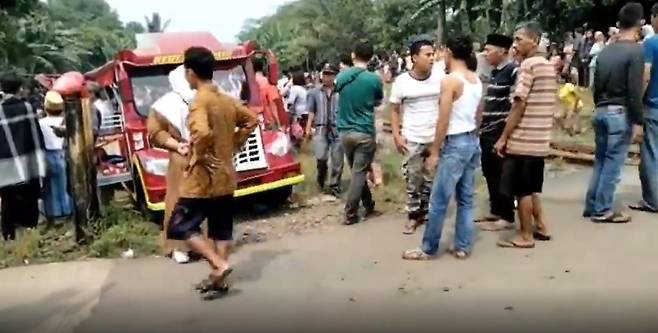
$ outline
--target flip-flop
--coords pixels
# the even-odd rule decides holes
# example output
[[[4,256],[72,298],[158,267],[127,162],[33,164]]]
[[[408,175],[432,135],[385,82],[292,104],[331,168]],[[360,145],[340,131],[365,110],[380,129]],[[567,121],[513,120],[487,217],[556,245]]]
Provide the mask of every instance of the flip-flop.
[[[407,235],[411,235],[414,234],[417,229],[422,223],[412,220],[409,220],[405,225],[404,227],[403,234]]]
[[[498,221],[499,219],[499,218],[492,216],[486,216],[484,217],[478,218],[474,220],[474,223],[493,222]]]
[[[228,268],[227,268],[223,271],[217,276],[211,276],[209,277],[211,281],[213,290],[220,290],[225,286],[227,277],[232,273],[233,269],[230,267]]]
[[[535,240],[542,241],[550,241],[552,238],[552,236],[548,234],[546,234],[541,231],[536,230],[536,231],[533,232],[533,237]]]
[[[627,223],[631,221],[631,217],[622,213],[616,212],[612,214],[607,214],[603,216],[595,217],[590,218],[593,222],[602,223]]]
[[[459,260],[464,260],[469,258],[471,254],[471,253],[461,250],[456,250],[451,248],[451,249],[448,250],[449,253]]]
[[[402,259],[406,260],[419,261],[425,261],[434,259],[437,256],[433,256],[425,253],[422,249],[418,248],[414,249],[404,251],[402,255]]]
[[[497,245],[502,248],[507,248],[526,249],[531,249],[535,247],[535,243],[527,244],[520,244],[513,240],[501,240],[497,242]]]
[[[629,209],[643,212],[656,213],[658,213],[658,210],[654,209],[645,203],[644,202],[640,202],[640,203],[628,205]]]

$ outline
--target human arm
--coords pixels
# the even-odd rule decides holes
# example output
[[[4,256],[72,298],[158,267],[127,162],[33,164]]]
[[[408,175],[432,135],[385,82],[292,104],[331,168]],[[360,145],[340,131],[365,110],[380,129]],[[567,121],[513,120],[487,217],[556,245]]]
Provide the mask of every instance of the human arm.
[[[257,118],[253,115],[249,109],[239,103],[235,103],[234,106],[236,110],[236,124],[237,130],[235,134],[234,141],[234,147],[236,150],[243,146],[251,134],[257,126],[258,122]]]
[[[389,104],[391,108],[391,123],[392,133],[395,145],[399,153],[403,154],[403,155],[407,153],[406,140],[402,137],[401,132],[401,104],[403,99],[400,80],[396,79],[392,86],[389,100]]]
[[[316,99],[312,90],[308,95],[307,100],[307,104],[309,113],[308,114],[308,118],[306,124],[305,132],[306,136],[307,139],[311,137],[312,133],[312,129],[315,124],[314,125],[315,120],[315,116],[317,112],[317,106]]]
[[[644,61],[643,84],[643,91],[643,97],[649,85],[651,77],[652,66],[654,59],[654,50],[658,41],[658,40],[650,39],[644,43]]]
[[[643,51],[639,50],[633,52],[628,66],[627,83],[628,90],[627,99],[627,105],[629,112],[629,116],[633,123],[638,125],[642,124],[643,114],[643,97],[644,89],[643,82],[645,66],[644,63]]]
[[[382,103],[384,96],[383,88],[383,84],[381,79],[378,75],[377,77],[377,81],[375,85],[374,98],[375,103],[375,107],[380,106]]]
[[[435,136],[427,163],[427,169],[431,171],[435,170],[438,164],[440,154],[448,129],[454,101],[458,90],[463,86],[463,83],[452,75],[450,75],[441,81],[441,94],[439,100],[439,114],[435,132]]]
[[[212,141],[213,135],[209,126],[209,114],[210,112],[207,97],[203,95],[200,91],[197,95],[196,99],[192,105],[188,117],[188,124],[190,132],[192,156],[190,162],[190,166],[193,166],[198,163],[204,164]]]
[[[506,124],[502,134],[494,148],[499,156],[504,156],[504,153],[507,142],[512,133],[521,121],[526,109],[526,102],[534,80],[531,65],[524,61],[521,65],[517,74],[517,83],[511,96],[512,100],[512,104],[510,113],[506,121]]]
[[[176,140],[168,131],[166,124],[167,124],[167,120],[163,117],[155,110],[151,110],[147,119],[147,130],[149,142],[156,147],[166,149],[170,151],[175,151],[184,156],[189,153],[189,145],[188,143]]]

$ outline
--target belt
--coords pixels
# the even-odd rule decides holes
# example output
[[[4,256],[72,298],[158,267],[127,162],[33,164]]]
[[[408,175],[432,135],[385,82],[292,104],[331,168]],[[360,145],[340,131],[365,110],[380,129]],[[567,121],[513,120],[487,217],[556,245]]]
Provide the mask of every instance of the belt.
[[[627,108],[626,106],[616,105],[607,105],[605,106],[597,107],[597,112],[617,113],[626,112]]]

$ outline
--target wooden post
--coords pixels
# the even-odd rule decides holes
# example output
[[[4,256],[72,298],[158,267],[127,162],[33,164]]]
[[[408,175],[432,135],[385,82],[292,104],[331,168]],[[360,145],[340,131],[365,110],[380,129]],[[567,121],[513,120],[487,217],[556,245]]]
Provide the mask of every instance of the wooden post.
[[[67,160],[70,190],[74,204],[74,216],[76,239],[80,243],[86,240],[84,229],[92,219],[99,217],[99,202],[97,192],[96,174],[97,170],[95,163],[92,110],[89,99],[78,96],[71,96],[65,98],[65,118],[67,138],[67,147],[66,156]]]

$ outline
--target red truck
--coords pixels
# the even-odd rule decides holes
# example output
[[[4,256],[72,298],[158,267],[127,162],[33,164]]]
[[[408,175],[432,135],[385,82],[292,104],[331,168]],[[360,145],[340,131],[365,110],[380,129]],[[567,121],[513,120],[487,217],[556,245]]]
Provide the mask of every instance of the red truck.
[[[142,34],[137,36],[137,49],[119,52],[114,60],[84,75],[86,80],[94,82],[102,87],[100,99],[95,102],[101,114],[96,147],[99,162],[97,180],[99,188],[122,184],[133,193],[133,197],[143,212],[152,214],[164,210],[164,200],[166,189],[165,175],[168,165],[168,153],[149,144],[146,126],[146,119],[154,102],[170,90],[167,74],[183,62],[183,52],[191,46],[203,46],[215,53],[216,65],[214,81],[225,91],[243,100],[258,117],[261,123],[240,152],[234,155],[234,163],[239,179],[235,196],[240,197],[265,192],[273,194],[273,199],[284,201],[292,192],[292,187],[304,181],[300,164],[290,149],[287,136],[267,123],[259,89],[251,61],[253,57],[265,57],[268,62],[268,81],[276,85],[278,74],[278,65],[272,52],[260,53],[252,42],[238,45],[220,43],[211,33],[162,33]]]

